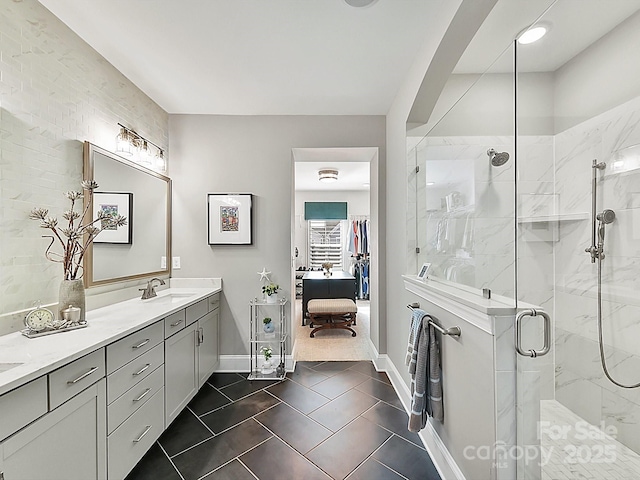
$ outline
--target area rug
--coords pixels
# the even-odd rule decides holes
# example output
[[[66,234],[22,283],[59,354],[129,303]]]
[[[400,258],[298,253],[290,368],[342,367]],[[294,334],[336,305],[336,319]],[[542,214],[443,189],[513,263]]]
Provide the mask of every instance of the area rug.
[[[296,361],[334,361],[357,360],[370,360],[369,346],[370,326],[370,302],[358,300],[357,304],[358,308],[356,325],[352,327],[358,333],[354,338],[349,331],[340,329],[330,329],[318,331],[313,339],[308,336],[312,329],[308,326],[301,326],[302,305],[299,298],[296,302],[296,315],[293,328],[294,340],[293,354]]]

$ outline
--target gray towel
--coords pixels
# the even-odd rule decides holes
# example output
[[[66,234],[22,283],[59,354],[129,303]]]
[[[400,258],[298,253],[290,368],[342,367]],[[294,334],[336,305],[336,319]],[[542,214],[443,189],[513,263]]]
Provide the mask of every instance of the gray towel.
[[[444,416],[442,394],[440,357],[439,347],[434,327],[429,325],[430,315],[424,315],[420,323],[420,328],[417,333],[416,363],[415,372],[412,376],[411,385],[411,392],[412,398],[408,429],[413,432],[417,432],[426,426],[427,417],[431,416],[442,423]]]
[[[420,331],[422,327],[422,320],[427,314],[424,310],[418,309],[414,309],[412,315],[411,324],[408,342],[406,359],[404,363],[408,366],[408,370],[411,375],[415,373],[417,357],[418,340],[420,335]]]

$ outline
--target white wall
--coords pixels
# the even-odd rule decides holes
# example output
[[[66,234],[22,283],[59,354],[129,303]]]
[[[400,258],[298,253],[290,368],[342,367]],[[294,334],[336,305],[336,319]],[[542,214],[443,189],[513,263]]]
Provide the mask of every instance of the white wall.
[[[290,290],[292,245],[293,175],[292,148],[318,147],[379,147],[379,164],[385,163],[385,118],[378,116],[248,116],[170,115],[171,154],[172,161],[169,173],[173,180],[173,255],[181,257],[182,269],[173,271],[174,277],[223,277],[223,295],[221,325],[221,354],[236,355],[248,352],[249,311],[248,301],[259,294],[260,287],[258,272],[264,267],[273,272],[271,278],[284,288],[283,295],[292,298]],[[250,246],[208,246],[207,238],[206,194],[217,192],[254,193],[254,244]]]
[[[86,140],[108,149],[114,148],[118,122],[128,125],[155,143],[163,146],[168,144],[168,115],[125,77],[38,2],[34,0],[4,1],[0,10],[0,184],[0,250],[1,254],[0,297],[0,314],[32,307],[33,301],[38,299],[45,304],[57,303],[59,282],[62,278],[62,267],[45,259],[44,254],[47,243],[37,222],[26,218],[32,207],[45,207],[62,222],[61,213],[70,206],[63,192],[79,189],[82,178],[82,142]]]
[[[560,132],[585,120],[595,116],[636,97],[640,75],[640,63],[637,58],[640,50],[640,12],[637,12],[617,27],[556,71],[554,99],[555,132]]]

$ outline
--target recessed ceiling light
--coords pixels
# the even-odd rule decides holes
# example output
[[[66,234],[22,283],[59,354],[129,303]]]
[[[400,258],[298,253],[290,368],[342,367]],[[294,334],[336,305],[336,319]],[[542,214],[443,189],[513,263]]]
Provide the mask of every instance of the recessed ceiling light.
[[[426,186],[431,186],[435,185],[435,182],[428,182],[427,181]]]
[[[537,25],[528,28],[521,33],[517,37],[518,43],[523,44],[530,44],[535,42],[542,38],[546,34],[549,29],[545,26],[541,25]]]
[[[350,5],[350,6],[358,8],[365,7],[369,6],[375,3],[378,0],[344,0],[346,4]]]

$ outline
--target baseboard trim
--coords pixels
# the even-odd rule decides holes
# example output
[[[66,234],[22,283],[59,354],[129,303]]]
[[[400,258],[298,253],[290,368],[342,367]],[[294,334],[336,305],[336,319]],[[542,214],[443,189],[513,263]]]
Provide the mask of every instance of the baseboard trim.
[[[440,476],[444,480],[467,480],[436,431],[433,427],[430,419],[425,429],[419,432],[419,435],[425,448],[429,454]],[[394,363],[389,359],[387,355],[379,355],[379,357],[385,357],[386,372],[406,412],[409,413],[411,401],[410,389],[404,381]]]

